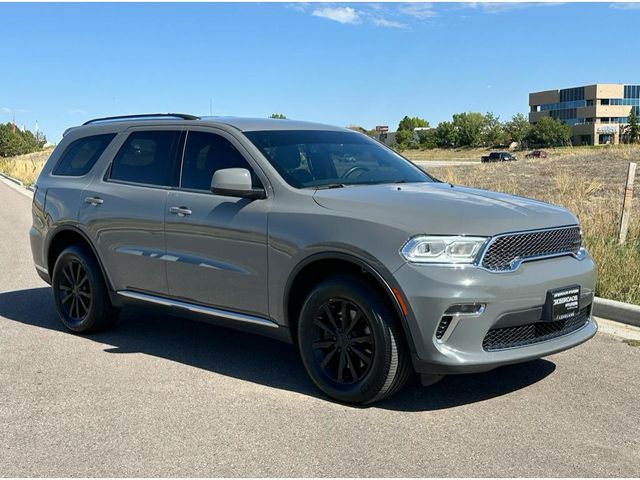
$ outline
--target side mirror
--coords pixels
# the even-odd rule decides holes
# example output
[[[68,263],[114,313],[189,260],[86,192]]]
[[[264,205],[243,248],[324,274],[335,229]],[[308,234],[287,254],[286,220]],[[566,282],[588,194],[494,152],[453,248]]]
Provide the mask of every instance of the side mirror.
[[[218,170],[214,173],[211,184],[211,190],[214,194],[226,196],[254,199],[260,199],[265,198],[266,194],[263,188],[253,188],[251,176],[249,170],[242,168],[228,168]]]

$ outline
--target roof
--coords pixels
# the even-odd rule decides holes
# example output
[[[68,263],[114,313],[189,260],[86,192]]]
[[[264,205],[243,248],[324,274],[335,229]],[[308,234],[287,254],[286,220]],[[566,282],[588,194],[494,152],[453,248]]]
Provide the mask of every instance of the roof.
[[[139,115],[128,115],[117,117],[109,117],[99,118],[87,121],[81,127],[99,130],[101,126],[112,129],[116,126],[118,130],[123,130],[133,126],[142,126],[168,124],[193,125],[223,125],[232,127],[244,132],[266,130],[314,130],[337,131],[352,131],[345,128],[317,123],[285,119],[229,117],[200,117],[184,114],[143,114]],[[78,127],[72,127],[65,132],[76,129]]]
[[[203,117],[196,123],[207,122],[205,123],[222,124],[232,126],[242,131],[273,130],[319,130],[342,131],[350,131],[345,128],[318,123],[286,119],[256,118],[232,117]]]

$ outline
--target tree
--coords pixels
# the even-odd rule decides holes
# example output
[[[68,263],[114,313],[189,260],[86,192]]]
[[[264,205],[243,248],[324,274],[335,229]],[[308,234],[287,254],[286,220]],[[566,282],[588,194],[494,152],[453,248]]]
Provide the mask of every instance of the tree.
[[[412,148],[416,146],[416,142],[413,131],[404,129],[396,131],[395,135],[395,139],[397,146],[398,150],[403,150],[408,148]]]
[[[464,113],[453,114],[453,125],[456,132],[456,146],[461,147],[475,147],[482,146],[483,142],[483,133],[486,123],[486,118],[480,112],[464,112]]]
[[[515,142],[521,147],[526,147],[532,126],[524,114],[519,113],[514,115],[510,121],[505,123],[505,132],[508,143]]]
[[[529,145],[537,147],[546,147],[561,146],[570,144],[571,134],[571,127],[559,120],[556,120],[546,115],[536,122],[530,131],[527,141]]]
[[[269,117],[269,118],[274,119],[287,119],[287,118],[284,114],[280,113],[272,113]]]
[[[505,145],[507,142],[507,136],[503,124],[500,122],[499,117],[490,112],[488,112],[484,117],[485,122],[484,123],[482,138],[482,142],[484,146],[492,147]]]
[[[19,155],[33,152],[38,150],[43,147],[46,142],[46,138],[42,135],[36,136],[28,130],[22,131],[16,128],[10,123],[0,124],[0,157],[5,157]]]
[[[452,148],[456,147],[458,143],[457,134],[456,130],[452,122],[445,121],[439,123],[435,130],[435,142],[437,147],[442,148]]]
[[[395,140],[399,149],[416,148],[418,145],[418,136],[415,132],[415,128],[429,128],[429,122],[419,117],[411,117],[405,116],[399,123],[395,136]]]
[[[638,123],[638,116],[635,111],[635,108],[632,108],[629,117],[629,122],[624,131],[625,139],[626,143],[638,143],[640,140],[640,126]]]
[[[413,132],[417,128],[428,128],[429,126],[428,121],[419,117],[411,117],[405,116],[399,123],[397,130],[407,130]]]
[[[418,131],[418,141],[421,148],[430,149],[438,147],[437,146],[436,128],[432,128],[431,129],[423,130]]]

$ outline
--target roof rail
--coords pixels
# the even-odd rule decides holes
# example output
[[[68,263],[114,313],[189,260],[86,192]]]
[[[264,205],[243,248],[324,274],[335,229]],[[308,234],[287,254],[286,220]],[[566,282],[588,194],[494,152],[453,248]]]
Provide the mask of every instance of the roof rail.
[[[199,120],[200,117],[188,114],[176,113],[156,113],[154,114],[140,114],[126,115],[105,117],[92,119],[84,123],[83,122],[83,126],[95,123],[104,122],[123,120],[132,119],[163,118],[168,117],[185,119],[186,120]]]

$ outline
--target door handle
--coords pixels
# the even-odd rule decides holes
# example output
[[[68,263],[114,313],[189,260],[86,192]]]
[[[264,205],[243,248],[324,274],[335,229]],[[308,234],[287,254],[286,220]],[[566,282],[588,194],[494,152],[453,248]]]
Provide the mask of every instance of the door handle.
[[[169,210],[170,213],[175,214],[181,217],[192,214],[192,210],[191,210],[186,207],[170,207]]]
[[[98,197],[86,197],[84,200],[85,202],[94,206],[100,205],[104,203],[103,199],[102,199]]]

